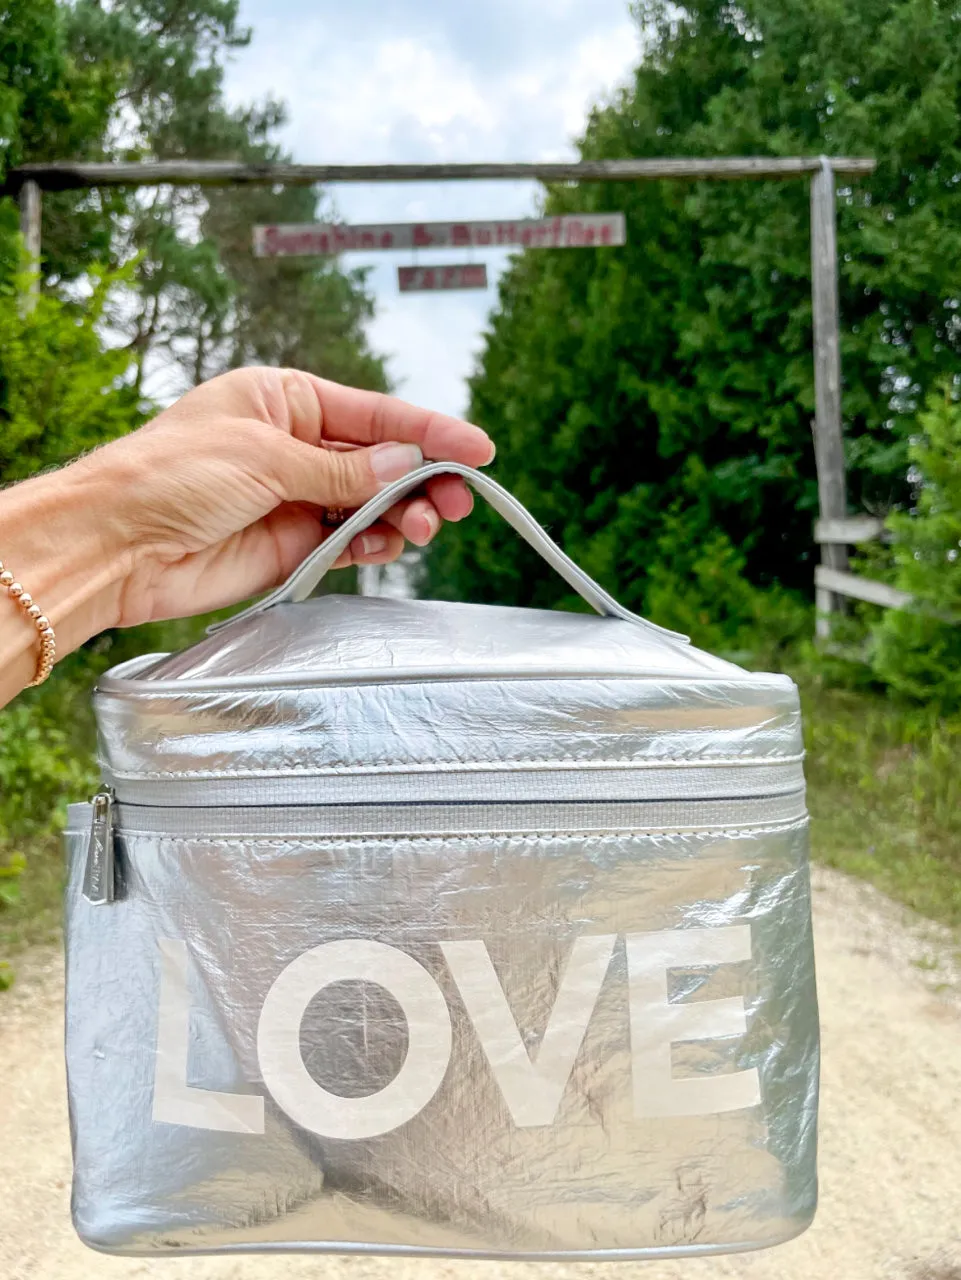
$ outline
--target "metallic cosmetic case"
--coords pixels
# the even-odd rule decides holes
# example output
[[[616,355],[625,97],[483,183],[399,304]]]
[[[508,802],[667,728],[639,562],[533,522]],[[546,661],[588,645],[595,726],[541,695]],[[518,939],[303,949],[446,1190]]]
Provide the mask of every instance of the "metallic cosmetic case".
[[[574,566],[503,488],[468,468],[436,463],[393,485],[338,529],[277,591],[178,655],[149,655],[111,670],[96,691],[104,790],[69,812],[67,1058],[74,1159],[73,1216],[82,1239],[99,1250],[127,1254],[292,1250],[519,1258],[647,1258],[755,1249],[787,1240],[807,1227],[815,1210],[818,1043],[798,696],[789,678],[743,671],[628,613]],[[462,474],[602,616],[434,602],[309,595],[350,539],[415,485],[448,470]]]

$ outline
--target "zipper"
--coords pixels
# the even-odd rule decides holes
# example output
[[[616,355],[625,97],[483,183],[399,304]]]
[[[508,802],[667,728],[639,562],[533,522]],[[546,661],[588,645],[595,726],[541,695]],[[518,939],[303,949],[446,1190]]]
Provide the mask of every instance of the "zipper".
[[[542,767],[516,762],[384,766],[380,768],[296,769],[234,773],[210,771],[179,775],[173,771],[148,776],[106,769],[105,778],[121,804],[177,808],[246,807],[253,790],[264,807],[358,805],[358,798],[371,805],[414,804],[425,801],[458,804],[491,802],[694,801],[797,793],[805,788],[801,755],[750,760],[665,762],[659,761],[573,761]]]
[[[784,824],[802,820],[806,815],[803,791],[792,795],[697,801],[540,803],[432,804],[205,807],[194,809],[172,809],[116,803],[114,807],[116,826],[125,835],[149,834],[177,838],[305,839],[352,838],[478,837],[543,833],[582,833],[587,836],[635,832],[692,832],[723,829],[735,830]]]
[[[86,857],[83,887],[83,894],[92,904],[111,904],[116,896],[115,873],[114,829],[113,812],[115,800],[113,788],[103,785],[91,799],[92,812]]]
[[[693,800],[558,802],[547,804],[530,802],[358,804],[343,805],[145,806],[118,800],[112,789],[105,786],[93,796],[89,807],[71,807],[70,824],[84,816],[90,822],[83,892],[88,901],[100,905],[116,900],[115,831],[129,837],[150,836],[160,839],[278,841],[365,839],[469,839],[576,834],[588,837],[627,835],[734,834],[782,828],[806,820],[804,792]]]

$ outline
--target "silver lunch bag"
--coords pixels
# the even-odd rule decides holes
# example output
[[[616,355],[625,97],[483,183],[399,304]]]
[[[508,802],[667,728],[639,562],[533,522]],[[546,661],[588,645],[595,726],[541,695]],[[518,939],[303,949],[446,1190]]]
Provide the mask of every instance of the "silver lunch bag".
[[[67,1059],[74,1158],[73,1217],[80,1236],[96,1249],[121,1254],[304,1250],[471,1256],[618,1258],[706,1254],[771,1246],[803,1231],[815,1212],[818,1045],[798,696],[790,678],[744,671],[627,612],[576,567],[507,492],[481,473],[435,463],[390,487],[337,530],[280,588],[181,654],[144,656],[110,670],[95,693],[104,786],[89,805],[71,806],[67,836]],[[601,616],[463,604],[328,595],[308,598],[349,540],[410,489],[439,472],[461,473]]]

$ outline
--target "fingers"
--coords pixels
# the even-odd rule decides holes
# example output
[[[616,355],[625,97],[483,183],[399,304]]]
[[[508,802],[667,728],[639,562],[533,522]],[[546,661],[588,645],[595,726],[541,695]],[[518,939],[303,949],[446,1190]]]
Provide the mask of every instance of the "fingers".
[[[473,493],[469,485],[460,477],[451,475],[442,475],[429,480],[426,485],[427,494],[437,511],[444,520],[456,522],[467,517],[473,509],[474,503]]]
[[[418,497],[397,504],[385,514],[384,521],[402,534],[406,540],[419,547],[426,546],[438,532],[442,523],[442,519],[433,504],[425,497]]]
[[[418,495],[398,503],[387,512],[383,518],[390,525],[404,535],[407,540],[418,546],[427,545],[438,532],[443,521],[456,522],[469,515],[473,507],[473,499],[470,489],[459,476],[442,476],[427,482],[427,496]]]
[[[345,386],[305,374],[320,404],[323,438],[364,445],[396,440],[418,445],[429,460],[454,461],[476,467],[488,464],[494,457],[494,445],[485,431],[462,420],[414,406],[396,398]],[[292,429],[297,433],[301,422],[309,435],[316,421],[315,409],[307,403],[299,380],[289,379],[287,396],[292,416]]]
[[[385,487],[421,466],[424,458],[416,445],[397,442],[345,449],[319,449],[284,435],[271,441],[277,475],[286,501],[356,509]],[[465,518],[472,510],[473,500],[465,482],[459,476],[438,476],[426,483],[427,496],[410,500],[396,509],[395,516],[403,512],[412,513],[411,520],[404,520],[403,532],[421,546],[436,533],[442,520],[456,521]]]
[[[417,445],[395,442],[343,451],[318,448],[279,434],[272,444],[275,474],[285,500],[310,503],[322,507],[358,508],[385,487],[423,465],[423,456]]]
[[[352,539],[347,550],[335,561],[334,568],[342,568],[354,564],[385,564],[396,560],[404,552],[405,540],[402,533],[385,522],[376,522],[363,533]]]

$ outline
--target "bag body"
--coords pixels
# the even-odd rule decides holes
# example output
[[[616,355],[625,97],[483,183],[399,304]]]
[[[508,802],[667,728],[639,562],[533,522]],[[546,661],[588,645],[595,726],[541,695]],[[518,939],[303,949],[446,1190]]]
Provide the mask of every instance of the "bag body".
[[[73,1215],[80,1237],[102,1251],[137,1254],[283,1249],[517,1257],[652,1257],[766,1247],[797,1235],[814,1216],[818,1048],[798,698],[787,677],[747,673],[629,615],[574,569],[493,481],[467,475],[498,507],[606,616],[335,595],[302,600],[377,503],[344,525],[286,587],[182,654],[143,657],[107,673],[95,695],[105,790],[68,814],[67,1065],[74,1161]]]

